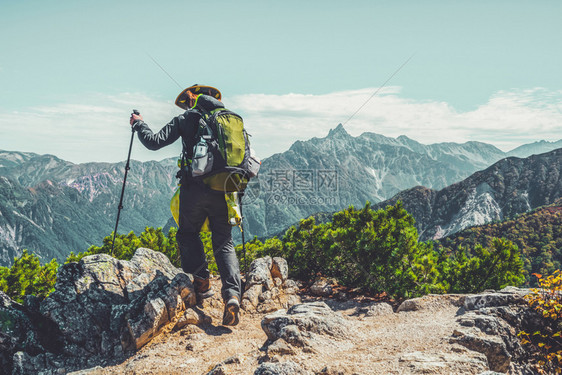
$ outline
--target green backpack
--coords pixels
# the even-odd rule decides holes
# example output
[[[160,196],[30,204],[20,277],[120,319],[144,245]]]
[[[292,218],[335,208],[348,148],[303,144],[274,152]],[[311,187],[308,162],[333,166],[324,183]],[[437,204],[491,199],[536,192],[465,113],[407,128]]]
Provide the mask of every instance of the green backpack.
[[[240,192],[244,190],[249,180],[257,175],[261,163],[250,148],[250,144],[247,133],[244,128],[243,120],[239,115],[227,109],[219,108],[209,112],[201,108],[196,108],[201,110],[204,124],[200,125],[196,135],[197,142],[194,147],[190,170],[192,177],[201,180],[212,189],[227,192]]]

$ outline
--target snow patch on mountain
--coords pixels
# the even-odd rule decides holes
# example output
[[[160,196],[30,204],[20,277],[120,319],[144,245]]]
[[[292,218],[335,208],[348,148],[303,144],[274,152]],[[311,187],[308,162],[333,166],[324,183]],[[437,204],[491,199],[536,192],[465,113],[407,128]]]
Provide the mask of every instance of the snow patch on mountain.
[[[70,183],[66,181],[65,185],[75,189],[85,196],[86,196],[90,203],[98,196],[104,193],[111,193],[111,187],[115,185],[118,179],[107,172],[100,173],[97,173],[80,177],[76,179],[72,179]]]
[[[520,196],[525,202],[527,207],[527,211],[533,210],[529,200],[529,193],[528,191],[524,191]]]
[[[16,227],[9,224],[5,224],[4,226],[0,226],[0,238],[5,244],[14,248],[18,248],[18,245],[16,239]]]
[[[370,167],[366,167],[367,173],[373,177],[372,186],[372,193],[377,200],[380,201],[384,200],[385,198],[381,193],[383,190],[383,182],[385,178],[387,173],[387,169],[380,169],[376,170]]]
[[[503,220],[503,212],[494,197],[495,192],[489,184],[483,182],[474,189],[470,194],[461,210],[456,214],[449,224],[439,229],[435,234],[434,239],[438,239],[472,226],[486,224],[495,220]]]
[[[40,231],[45,232],[45,229],[34,221],[33,219],[21,214],[14,210],[13,213],[15,215],[27,221],[40,230]],[[15,238],[15,226],[14,228],[14,240]]]
[[[21,161],[20,162],[24,160],[23,156],[19,153],[15,152],[0,152],[0,158],[10,161],[15,162]]]

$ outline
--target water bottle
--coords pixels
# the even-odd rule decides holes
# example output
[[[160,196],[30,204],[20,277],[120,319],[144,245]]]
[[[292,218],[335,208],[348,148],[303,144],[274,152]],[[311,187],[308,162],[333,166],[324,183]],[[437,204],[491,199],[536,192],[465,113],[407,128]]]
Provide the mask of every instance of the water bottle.
[[[194,147],[192,162],[192,176],[199,176],[208,173],[212,166],[212,156],[208,151],[208,146],[206,141],[202,137]]]
[[[199,142],[195,145],[194,149],[194,153],[193,157],[197,159],[207,155],[208,149],[207,143],[202,137]]]

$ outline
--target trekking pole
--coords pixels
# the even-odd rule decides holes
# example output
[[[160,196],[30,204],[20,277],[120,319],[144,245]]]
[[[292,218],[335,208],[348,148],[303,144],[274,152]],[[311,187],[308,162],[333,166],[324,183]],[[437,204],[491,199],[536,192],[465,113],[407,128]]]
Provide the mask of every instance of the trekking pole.
[[[242,191],[239,196],[240,210],[241,221],[240,222],[240,227],[242,239],[242,244],[244,260],[244,274],[247,275],[247,262],[246,258],[245,239],[243,225],[244,215],[243,217],[242,201],[244,194]]]
[[[133,142],[135,130],[133,126],[131,135],[130,146],[128,152],[127,162],[126,162],[124,178],[121,193],[116,222],[114,231],[112,244],[111,255],[113,256],[116,235],[119,221],[120,217],[120,213],[123,208],[123,200],[126,183],[128,172],[130,168],[130,159]],[[133,113],[136,115],[140,115],[139,111],[133,108]]]

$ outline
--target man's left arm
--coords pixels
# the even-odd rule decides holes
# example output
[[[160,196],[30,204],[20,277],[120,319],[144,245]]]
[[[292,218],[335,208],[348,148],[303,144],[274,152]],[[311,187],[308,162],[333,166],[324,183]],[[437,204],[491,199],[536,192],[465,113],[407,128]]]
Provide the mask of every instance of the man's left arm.
[[[180,136],[180,129],[179,131],[180,124],[184,119],[183,115],[175,117],[158,132],[157,133],[153,133],[149,126],[144,122],[142,116],[133,114],[130,121],[133,128],[138,134],[139,139],[144,146],[151,150],[157,150],[175,142]]]

